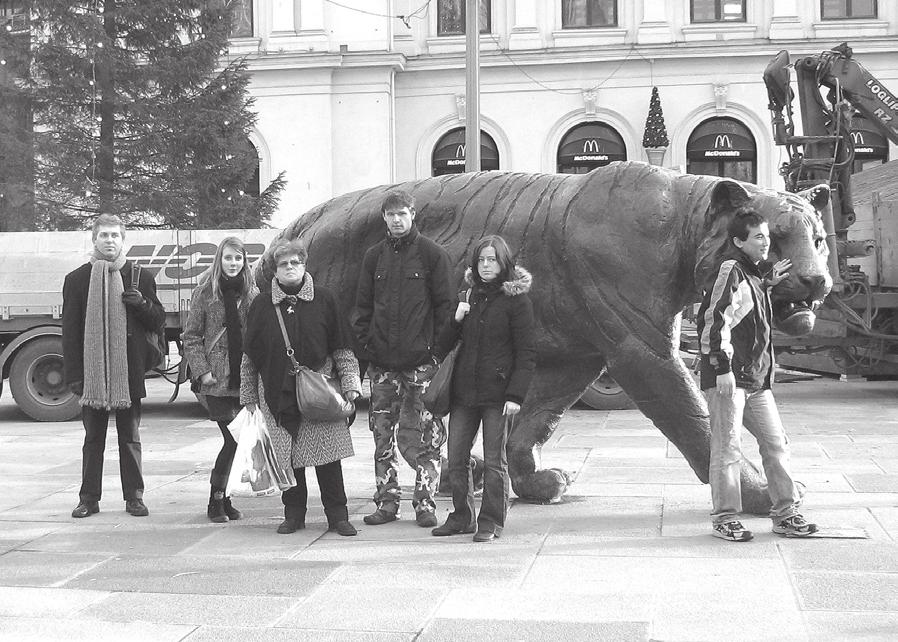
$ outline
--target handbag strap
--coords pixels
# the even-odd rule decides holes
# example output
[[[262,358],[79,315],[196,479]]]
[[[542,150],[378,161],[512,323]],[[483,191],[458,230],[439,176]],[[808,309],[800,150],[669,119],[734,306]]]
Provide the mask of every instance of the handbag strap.
[[[286,354],[292,364],[294,370],[291,374],[297,374],[300,370],[300,365],[295,358],[295,353],[288,336],[283,317],[279,306],[275,304],[275,309],[286,348]]]
[[[212,350],[225,333],[227,328],[223,327],[214,337],[210,343],[205,349],[206,354],[207,358],[211,355]]]

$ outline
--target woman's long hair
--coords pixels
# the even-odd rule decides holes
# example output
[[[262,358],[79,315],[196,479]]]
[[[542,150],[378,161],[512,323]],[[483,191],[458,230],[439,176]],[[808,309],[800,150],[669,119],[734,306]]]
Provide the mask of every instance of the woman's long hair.
[[[240,300],[245,303],[253,286],[253,280],[252,273],[243,241],[239,237],[232,236],[224,238],[217,248],[211,268],[204,273],[201,279],[206,287],[210,288],[214,299],[223,300],[219,282],[223,274],[221,263],[225,248],[230,248],[241,253],[244,260],[243,268],[236,278],[241,279]]]
[[[506,281],[510,280],[514,266],[514,262],[511,251],[505,240],[501,236],[495,235],[490,235],[482,238],[474,248],[471,256],[470,265],[474,281],[479,285],[484,284],[480,276],[478,268],[478,260],[482,251],[487,247],[491,247],[495,250],[497,262],[499,264],[500,270],[495,282],[500,284]]]

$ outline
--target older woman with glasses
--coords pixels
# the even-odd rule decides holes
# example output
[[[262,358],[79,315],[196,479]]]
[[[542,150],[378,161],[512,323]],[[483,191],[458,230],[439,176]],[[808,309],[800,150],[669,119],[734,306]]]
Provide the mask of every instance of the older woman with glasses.
[[[347,323],[331,291],[314,284],[312,276],[306,270],[307,251],[299,240],[280,240],[271,253],[270,259],[275,275],[271,282],[271,293],[258,296],[249,309],[241,373],[241,402],[253,409],[257,403],[266,417],[275,451],[281,461],[292,463],[298,485],[282,493],[286,516],[276,532],[287,535],[305,527],[308,494],[305,478],[305,467],[315,467],[329,530],[344,536],[356,535],[357,531],[348,519],[347,499],[344,487],[341,460],[354,454],[347,419],[330,422],[312,421],[302,416],[296,403],[295,382],[277,312],[279,310],[296,359],[299,364],[326,375],[338,377],[343,396],[352,403],[360,394],[359,366],[352,350],[352,342]]]

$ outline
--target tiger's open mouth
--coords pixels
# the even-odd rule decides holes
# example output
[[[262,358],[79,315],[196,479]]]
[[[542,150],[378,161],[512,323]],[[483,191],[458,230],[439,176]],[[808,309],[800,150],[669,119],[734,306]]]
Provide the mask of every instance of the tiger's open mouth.
[[[804,301],[793,301],[781,300],[772,302],[774,323],[778,329],[793,336],[799,336],[807,334],[813,330],[816,319],[815,311],[822,302],[809,299]]]

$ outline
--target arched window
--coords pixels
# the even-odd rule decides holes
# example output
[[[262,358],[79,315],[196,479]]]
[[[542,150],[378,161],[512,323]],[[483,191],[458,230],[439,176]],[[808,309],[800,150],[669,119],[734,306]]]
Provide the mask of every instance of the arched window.
[[[260,161],[258,151],[251,141],[247,138],[244,143],[244,147],[239,152],[251,155],[255,162],[251,165],[252,173],[249,177],[243,189],[246,194],[257,198],[261,194],[260,179]]]
[[[249,38],[253,37],[253,0],[232,0],[232,19],[230,35],[231,38]]]
[[[458,128],[449,131],[439,139],[434,148],[432,156],[432,176],[438,176],[448,174],[464,173],[465,169],[465,128]],[[491,136],[481,130],[480,139],[481,170],[499,170],[499,156],[497,147]]]
[[[877,129],[865,118],[857,116],[853,119],[851,135],[854,146],[854,160],[852,172],[856,173],[872,166],[888,162],[889,150],[888,142],[883,134]]]
[[[737,120],[727,117],[719,117],[705,120],[690,135],[687,145],[687,173],[727,177],[747,182],[755,183],[757,179],[757,154],[755,140],[748,128]]]
[[[558,173],[579,174],[586,173],[594,169],[608,164],[613,161],[622,161],[627,159],[626,147],[623,139],[615,129],[608,125],[598,122],[589,122],[577,125],[569,130],[563,138],[559,146],[557,158],[557,169]]]

